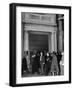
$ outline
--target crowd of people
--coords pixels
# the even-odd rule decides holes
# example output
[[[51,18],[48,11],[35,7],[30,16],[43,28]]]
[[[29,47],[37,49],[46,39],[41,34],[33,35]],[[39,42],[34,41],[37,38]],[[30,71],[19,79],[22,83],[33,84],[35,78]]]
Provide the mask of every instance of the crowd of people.
[[[37,52],[33,51],[30,55],[30,66],[31,70],[29,71],[27,64],[27,60],[28,61],[25,55],[22,60],[22,74],[24,74],[24,72],[28,73],[29,74],[33,74],[37,73],[39,75],[46,75],[44,76],[51,75],[61,75],[61,70],[60,63],[62,59],[62,53],[60,51],[56,52],[54,51],[51,53],[47,52],[49,51],[44,51],[43,50],[39,51],[35,51]],[[28,56],[28,52],[27,50],[27,54]]]

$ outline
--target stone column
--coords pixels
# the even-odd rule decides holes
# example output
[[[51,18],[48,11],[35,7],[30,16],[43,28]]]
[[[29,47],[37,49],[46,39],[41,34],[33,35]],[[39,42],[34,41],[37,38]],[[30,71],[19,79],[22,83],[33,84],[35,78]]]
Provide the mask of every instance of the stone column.
[[[51,37],[51,52],[56,51],[57,51],[57,40],[56,31],[54,32],[52,32]]]
[[[58,50],[62,52],[63,50],[63,40],[62,33],[64,32],[60,31],[59,30],[58,42],[59,46],[58,44]]]
[[[51,52],[55,51],[54,50],[54,32],[52,32],[51,37]]]
[[[50,53],[51,51],[51,33],[49,33],[48,36],[48,49]]]
[[[24,33],[24,51],[28,51],[29,51],[29,42],[28,32],[26,30]],[[30,59],[29,52],[28,53],[28,55],[26,57],[28,70],[30,71]]]
[[[28,36],[28,32],[26,30],[24,33],[24,51],[28,51],[29,49],[29,43]]]
[[[21,35],[21,48],[22,46],[21,50],[23,51],[21,51],[22,55],[22,59],[24,55],[24,28],[22,23]]]
[[[54,33],[54,51],[58,52],[57,51],[57,39],[56,30]]]
[[[63,50],[63,36],[62,25],[62,21],[60,19],[58,22],[59,26],[58,29],[59,27],[58,34],[58,50],[62,52]],[[61,16],[62,15],[59,15],[59,19]]]

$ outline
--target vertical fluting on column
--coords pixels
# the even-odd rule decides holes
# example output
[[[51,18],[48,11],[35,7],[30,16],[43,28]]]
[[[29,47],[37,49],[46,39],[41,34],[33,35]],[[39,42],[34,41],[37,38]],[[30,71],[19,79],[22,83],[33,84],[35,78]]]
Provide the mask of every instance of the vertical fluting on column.
[[[63,50],[63,35],[62,24],[62,20],[58,20],[58,50],[62,52]],[[61,16],[62,15],[59,15],[59,19]]]
[[[54,32],[52,32],[51,35],[51,52],[55,51],[54,50]]]
[[[56,32],[57,31],[51,33],[51,52],[55,51],[56,53],[57,51],[57,39]]]
[[[50,49],[49,46],[50,48],[49,43],[49,32],[48,34],[48,51],[50,51]]]
[[[21,53],[23,59],[24,53],[24,29],[23,25],[24,26],[22,22],[22,27],[20,28],[22,28],[21,33]]]
[[[49,33],[48,36],[48,51],[51,52],[51,33]]]
[[[30,58],[29,45],[29,39],[28,32],[26,30],[24,33],[24,51],[28,51],[28,54],[26,55],[27,65],[29,72],[30,70]]]
[[[57,35],[55,34],[57,34],[55,30],[54,35],[54,51],[57,52]]]
[[[28,32],[26,30],[24,33],[24,51],[28,51],[29,49],[29,43],[28,36]]]

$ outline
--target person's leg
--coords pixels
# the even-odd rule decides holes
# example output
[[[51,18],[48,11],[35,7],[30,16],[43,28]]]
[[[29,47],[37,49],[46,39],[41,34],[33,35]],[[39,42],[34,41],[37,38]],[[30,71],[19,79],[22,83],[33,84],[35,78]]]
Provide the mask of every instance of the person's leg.
[[[47,77],[48,73],[48,69],[47,68],[45,74]]]
[[[43,73],[43,63],[41,61],[41,76]]]
[[[46,65],[46,70],[45,75],[48,75],[49,68],[47,63]]]
[[[43,74],[45,74],[45,63],[43,66]]]
[[[61,71],[60,64],[59,65],[59,75],[61,75]]]
[[[53,77],[54,75],[54,64],[51,68],[50,72]]]
[[[33,64],[32,66],[32,74],[36,73],[35,72],[35,68]]]
[[[39,68],[36,69],[38,70],[36,70],[38,75],[40,75]]]
[[[54,72],[52,72],[53,77],[54,76]]]

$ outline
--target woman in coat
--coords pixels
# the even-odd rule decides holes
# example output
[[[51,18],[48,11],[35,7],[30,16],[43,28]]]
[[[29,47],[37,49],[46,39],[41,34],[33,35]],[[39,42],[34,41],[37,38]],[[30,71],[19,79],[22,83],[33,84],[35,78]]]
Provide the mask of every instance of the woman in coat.
[[[58,75],[59,70],[58,66],[57,57],[53,51],[52,55],[52,59],[51,70],[52,75]]]

